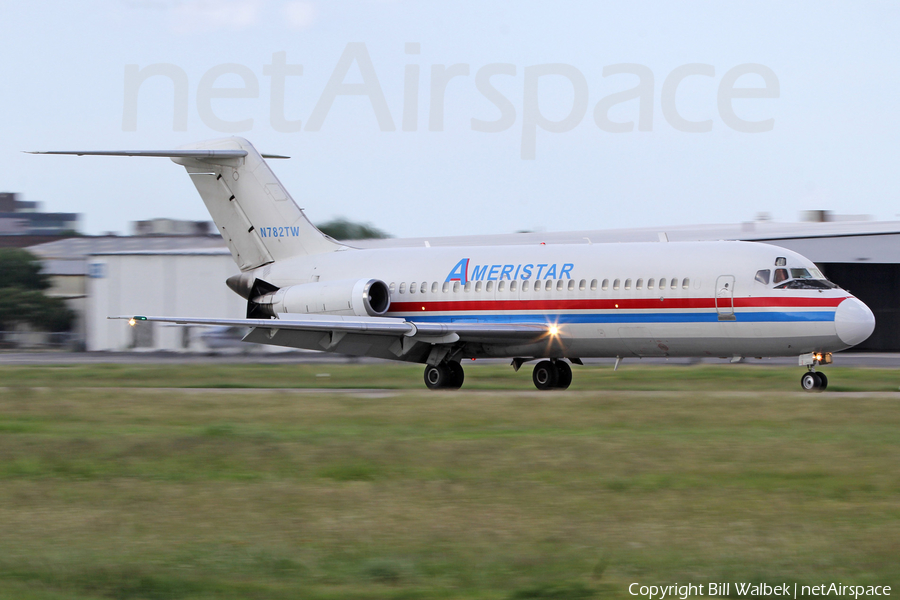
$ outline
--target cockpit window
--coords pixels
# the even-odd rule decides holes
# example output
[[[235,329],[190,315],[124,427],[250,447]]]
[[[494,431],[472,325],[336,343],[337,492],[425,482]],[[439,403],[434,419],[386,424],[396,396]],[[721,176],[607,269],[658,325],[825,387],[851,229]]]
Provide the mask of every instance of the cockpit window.
[[[790,268],[791,277],[795,279],[812,279],[814,278],[808,269],[804,268]]]
[[[777,286],[776,289],[833,289],[839,287],[826,279],[809,279],[794,279]]]
[[[776,269],[773,280],[776,289],[833,289],[839,287],[827,280],[820,270],[813,266],[806,268],[786,268]]]
[[[766,269],[764,270],[760,270],[756,272],[755,280],[763,284],[768,284],[770,275],[770,269]]]

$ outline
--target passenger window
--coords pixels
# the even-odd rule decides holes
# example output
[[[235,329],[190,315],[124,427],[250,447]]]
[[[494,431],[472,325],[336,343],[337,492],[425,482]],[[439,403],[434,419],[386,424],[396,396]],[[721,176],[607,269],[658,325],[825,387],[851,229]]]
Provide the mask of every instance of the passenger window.
[[[420,289],[420,293],[424,294],[425,293],[427,292],[427,283],[422,281]]]
[[[770,271],[769,269],[765,269],[757,271],[755,278],[756,281],[766,285],[769,283]]]
[[[614,290],[618,290],[620,286],[620,281],[619,279],[615,279],[613,283],[613,288]]]
[[[689,289],[690,283],[690,282],[689,278],[684,278],[682,281],[682,289]]]
[[[650,278],[647,283],[647,288],[648,290],[653,289],[655,284],[655,280],[654,278]]]
[[[567,286],[569,291],[574,291],[575,289],[575,280],[569,280]]]
[[[548,279],[549,280],[546,280],[545,288],[544,286],[545,291],[551,291],[552,287],[553,281]]]
[[[506,282],[504,280],[500,280],[498,284],[498,292],[504,292],[505,290],[505,286]]]
[[[579,283],[579,289],[580,291],[584,291],[586,288],[586,280],[582,279]]]
[[[509,290],[512,292],[516,291],[517,287],[517,282],[516,280],[512,280],[509,285]]]
[[[635,286],[635,287],[637,290],[641,290],[643,287],[643,280],[644,279],[640,278],[636,281]]]
[[[675,289],[677,289],[678,285],[678,279],[676,278],[672,278],[670,284],[670,288],[674,290]]]
[[[560,279],[561,280],[557,280],[557,286],[556,284],[557,291],[562,291],[565,283],[564,280]]]
[[[483,282],[480,281],[476,282],[475,289],[476,292],[481,292],[482,290],[482,283]]]
[[[609,285],[609,281],[608,279],[604,279],[602,283],[602,290],[604,291],[608,290]]]
[[[416,282],[411,282],[409,286],[409,293],[411,294],[415,294],[417,290],[417,286]]]
[[[489,292],[493,292],[493,287],[494,287],[493,283],[495,282],[491,281],[488,281],[486,287],[486,291]]]
[[[597,279],[592,279],[590,286],[591,291],[595,291],[597,288],[598,283]]]
[[[453,284],[453,288],[452,288],[454,293],[458,292],[460,288],[460,282],[458,281],[454,281]]]
[[[472,283],[471,281],[467,281],[464,286],[464,292],[469,293],[472,287]]]
[[[393,282],[389,285],[389,289],[392,294],[394,293],[395,289],[395,283]]]
[[[787,269],[776,269],[774,274],[773,283],[778,284],[788,279],[788,273]]]
[[[525,292],[529,290],[529,282],[528,280],[524,280],[522,283],[521,291]]]
[[[450,286],[449,282],[444,282],[442,286],[442,292],[444,293],[448,293],[450,288]]]
[[[437,293],[439,288],[438,286],[438,282],[434,282],[432,283],[431,292],[432,294],[436,294]]]
[[[629,277],[628,279],[626,279],[624,287],[625,290],[630,290],[631,288],[632,281]]]

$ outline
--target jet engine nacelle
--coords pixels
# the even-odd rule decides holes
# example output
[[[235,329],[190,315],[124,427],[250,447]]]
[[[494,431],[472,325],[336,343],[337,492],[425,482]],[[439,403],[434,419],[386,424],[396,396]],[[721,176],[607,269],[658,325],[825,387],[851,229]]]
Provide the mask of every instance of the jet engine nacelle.
[[[256,310],[269,316],[276,316],[283,313],[302,314],[323,314],[347,316],[383,316],[390,308],[390,291],[385,283],[376,279],[361,279],[318,282],[294,285],[261,295],[251,300]]]

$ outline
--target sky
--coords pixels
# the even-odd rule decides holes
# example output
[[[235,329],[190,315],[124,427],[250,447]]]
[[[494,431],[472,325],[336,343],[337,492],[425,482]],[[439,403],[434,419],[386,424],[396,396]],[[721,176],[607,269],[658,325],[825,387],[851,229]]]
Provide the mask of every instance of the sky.
[[[0,191],[20,192],[22,200],[42,201],[44,210],[82,213],[85,233],[128,232],[130,221],[155,218],[210,219],[184,170],[166,159],[34,156],[24,150],[170,149],[186,143],[235,135],[249,139],[261,152],[292,156],[271,166],[313,223],[341,216],[372,224],[398,237],[670,226],[751,221],[763,212],[778,221],[796,221],[801,211],[818,209],[890,220],[900,219],[900,117],[896,105],[900,90],[900,4],[889,2],[485,2],[238,0],[87,0],[76,2],[5,2],[1,30]]]

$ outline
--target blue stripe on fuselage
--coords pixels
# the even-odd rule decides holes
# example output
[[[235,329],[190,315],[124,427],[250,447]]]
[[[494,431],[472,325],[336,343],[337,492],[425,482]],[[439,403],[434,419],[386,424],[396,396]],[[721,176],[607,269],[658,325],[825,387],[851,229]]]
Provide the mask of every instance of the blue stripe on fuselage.
[[[616,313],[572,314],[549,313],[545,314],[473,314],[467,313],[436,315],[409,314],[408,320],[412,322],[463,322],[504,323],[573,324],[596,323],[695,323],[718,322],[718,313]],[[736,322],[834,322],[835,311],[797,311],[795,312],[735,312]]]

